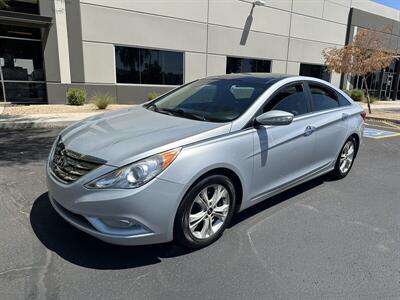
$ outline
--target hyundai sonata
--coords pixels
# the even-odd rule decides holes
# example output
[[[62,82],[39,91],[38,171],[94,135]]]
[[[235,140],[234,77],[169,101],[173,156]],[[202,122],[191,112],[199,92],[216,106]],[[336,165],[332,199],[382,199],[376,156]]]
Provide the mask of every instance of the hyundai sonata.
[[[336,178],[342,178],[349,174],[361,142],[365,112],[340,90],[322,80],[305,77],[270,74],[237,74],[205,78],[189,83],[146,103],[88,118],[65,129],[56,140],[50,153],[47,168],[47,180],[50,200],[55,210],[66,220],[77,228],[106,242],[125,245],[137,245],[175,241],[192,248],[204,247],[220,237],[234,214],[287,189],[326,173]]]

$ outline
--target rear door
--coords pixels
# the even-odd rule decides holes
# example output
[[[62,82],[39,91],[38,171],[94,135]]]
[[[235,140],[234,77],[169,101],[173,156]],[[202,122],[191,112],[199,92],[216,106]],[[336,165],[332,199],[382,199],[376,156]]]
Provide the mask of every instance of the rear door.
[[[312,128],[315,132],[315,145],[313,165],[318,169],[326,166],[335,161],[339,152],[347,137],[348,132],[347,119],[349,116],[346,112],[346,108],[342,103],[336,91],[325,85],[317,82],[308,81],[307,84],[311,102],[312,117],[311,124]]]

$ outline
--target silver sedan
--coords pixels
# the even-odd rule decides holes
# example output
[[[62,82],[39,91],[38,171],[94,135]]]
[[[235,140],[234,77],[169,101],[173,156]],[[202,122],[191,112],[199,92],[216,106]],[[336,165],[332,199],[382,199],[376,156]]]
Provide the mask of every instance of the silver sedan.
[[[50,201],[57,212],[75,227],[106,242],[124,245],[137,245],[175,241],[192,248],[200,248],[208,245],[220,237],[234,214],[287,189],[326,173],[337,179],[343,178],[349,173],[361,143],[365,115],[364,111],[339,89],[324,81],[312,78],[271,74],[237,74],[205,78],[189,83],[147,103],[89,118],[65,129],[56,140],[50,153],[47,168],[47,179]]]

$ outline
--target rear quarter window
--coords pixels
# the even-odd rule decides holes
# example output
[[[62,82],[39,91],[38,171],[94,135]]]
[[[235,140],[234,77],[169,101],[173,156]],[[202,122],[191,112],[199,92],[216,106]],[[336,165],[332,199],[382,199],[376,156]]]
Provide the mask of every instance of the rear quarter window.
[[[332,90],[321,85],[310,83],[309,84],[310,90],[312,97],[312,105],[313,111],[320,111],[337,108],[340,107],[339,102],[338,95]]]
[[[339,104],[341,107],[344,106],[350,106],[351,104],[344,96],[339,93],[337,93]]]

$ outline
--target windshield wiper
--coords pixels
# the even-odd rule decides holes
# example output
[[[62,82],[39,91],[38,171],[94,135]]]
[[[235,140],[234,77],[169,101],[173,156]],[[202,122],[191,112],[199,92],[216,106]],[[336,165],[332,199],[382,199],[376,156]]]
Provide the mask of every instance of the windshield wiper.
[[[153,103],[146,107],[148,108],[146,109],[150,109],[155,112],[169,115],[174,115],[173,113],[168,110],[158,108],[158,106],[154,103]]]
[[[209,121],[206,117],[200,114],[195,113],[186,111],[181,108],[175,109],[164,108],[160,108],[154,103],[153,103],[149,105],[148,104],[147,109],[151,109],[152,111],[164,114],[175,116],[184,117],[197,120],[205,121]]]
[[[203,115],[191,112],[186,111],[181,108],[177,109],[167,109],[165,108],[160,111],[163,111],[171,113],[172,115],[186,117],[192,119],[204,121],[208,121],[208,119]]]

